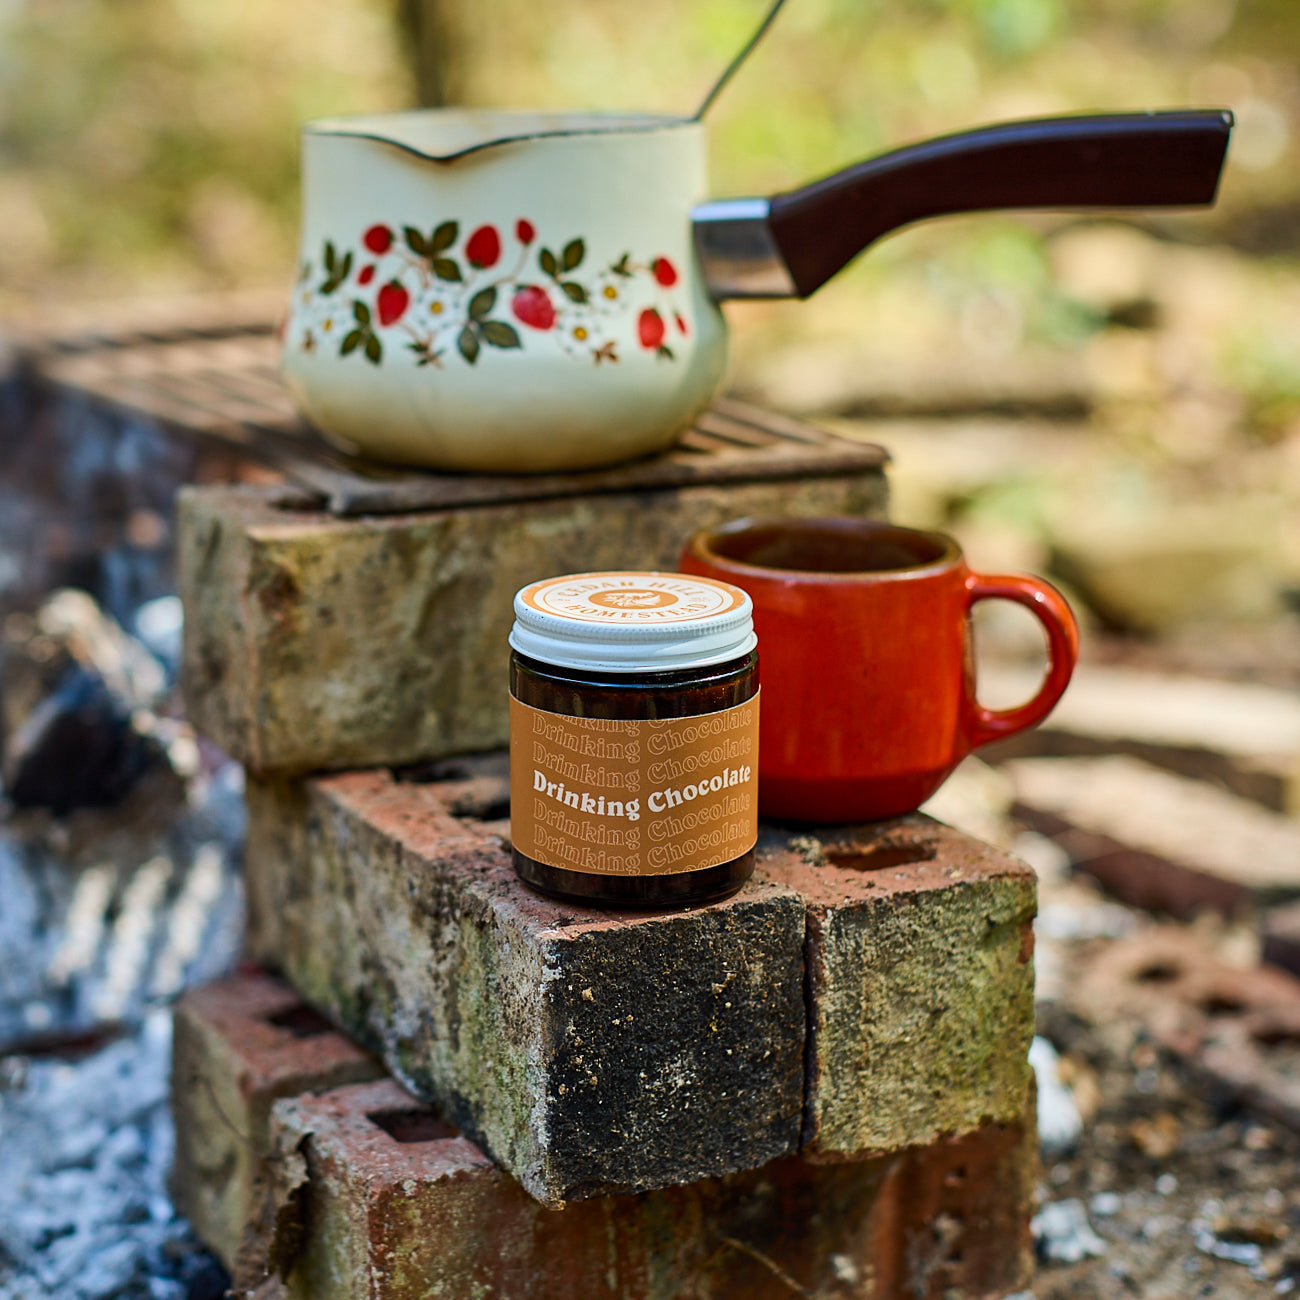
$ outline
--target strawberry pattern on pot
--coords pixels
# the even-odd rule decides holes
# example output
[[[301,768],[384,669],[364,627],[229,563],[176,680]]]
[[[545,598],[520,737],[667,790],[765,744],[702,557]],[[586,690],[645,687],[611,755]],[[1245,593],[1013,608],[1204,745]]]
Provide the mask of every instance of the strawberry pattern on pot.
[[[620,338],[666,362],[676,360],[672,344],[690,335],[679,268],[664,255],[639,263],[628,252],[604,268],[590,267],[585,240],[577,236],[554,248],[539,241],[537,227],[522,217],[508,231],[488,222],[463,232],[460,221],[446,220],[427,233],[410,224],[401,228],[380,222],[366,227],[351,248],[324,241],[319,262],[305,261],[300,270],[290,347],[357,357],[378,367],[397,348],[412,355],[417,366],[443,367],[449,357],[474,366],[487,349],[506,353],[550,345],[575,358],[590,358],[595,364],[619,362]]]

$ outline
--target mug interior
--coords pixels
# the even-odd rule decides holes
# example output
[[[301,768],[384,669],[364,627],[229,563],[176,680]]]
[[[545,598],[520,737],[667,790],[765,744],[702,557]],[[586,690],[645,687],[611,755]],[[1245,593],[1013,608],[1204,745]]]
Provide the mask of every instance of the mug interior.
[[[851,574],[890,572],[926,567],[955,557],[956,545],[944,536],[882,523],[848,519],[791,519],[752,522],[714,532],[706,538],[706,549],[716,557],[757,568],[797,572]]]

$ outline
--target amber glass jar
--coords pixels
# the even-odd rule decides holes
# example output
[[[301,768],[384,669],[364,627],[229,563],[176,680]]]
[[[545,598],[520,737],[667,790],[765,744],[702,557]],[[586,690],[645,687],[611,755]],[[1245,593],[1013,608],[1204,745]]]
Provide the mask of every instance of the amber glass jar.
[[[709,580],[657,572],[568,575],[524,588],[516,598],[510,674],[512,843],[515,870],[526,883],[548,894],[589,904],[630,907],[680,906],[722,898],[738,889],[752,872],[757,826],[758,661],[749,597],[737,588]]]

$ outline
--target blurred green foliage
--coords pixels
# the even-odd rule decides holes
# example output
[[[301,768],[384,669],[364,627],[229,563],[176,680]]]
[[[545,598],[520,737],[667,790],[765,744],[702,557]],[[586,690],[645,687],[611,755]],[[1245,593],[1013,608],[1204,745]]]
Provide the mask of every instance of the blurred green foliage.
[[[297,186],[297,124],[320,113],[400,106],[409,95],[387,8],[378,0],[323,6],[292,0],[267,4],[246,0],[10,0],[0,6],[0,285],[7,300],[79,293],[175,290],[223,285],[279,274],[290,256]]]
[[[767,0],[337,0],[329,6],[297,0],[0,0],[0,304],[49,296],[265,283],[289,272],[296,224],[298,126],[318,114],[394,109],[417,101],[416,50],[422,24],[442,48],[449,90],[467,102],[498,105],[627,108],[689,113],[765,12]],[[774,28],[711,112],[715,189],[719,194],[780,189],[910,139],[1004,117],[1204,102],[1238,104],[1242,118],[1221,222],[1243,208],[1294,204],[1300,97],[1300,11],[1292,0],[789,0]],[[947,275],[972,275],[1042,303],[1036,328],[1068,340],[1088,321],[1051,300],[1043,255],[1032,234],[993,222],[985,249],[965,247],[970,225],[959,227]],[[935,246],[906,235],[865,260],[864,276]]]

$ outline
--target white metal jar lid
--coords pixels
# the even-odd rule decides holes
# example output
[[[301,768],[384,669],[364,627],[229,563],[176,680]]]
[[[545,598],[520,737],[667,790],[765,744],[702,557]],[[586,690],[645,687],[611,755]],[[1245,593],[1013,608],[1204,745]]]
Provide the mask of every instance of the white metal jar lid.
[[[618,571],[565,575],[530,584],[515,594],[515,622],[508,641],[517,652],[544,663],[584,670],[626,673],[674,671],[722,663],[748,654],[756,645],[750,596],[738,587],[710,579],[673,573]]]

